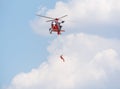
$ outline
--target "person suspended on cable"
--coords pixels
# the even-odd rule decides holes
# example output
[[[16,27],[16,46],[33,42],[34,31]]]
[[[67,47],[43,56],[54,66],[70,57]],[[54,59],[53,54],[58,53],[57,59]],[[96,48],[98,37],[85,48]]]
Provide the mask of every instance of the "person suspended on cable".
[[[63,56],[64,55],[60,55],[61,60],[64,62],[65,62],[65,60]]]

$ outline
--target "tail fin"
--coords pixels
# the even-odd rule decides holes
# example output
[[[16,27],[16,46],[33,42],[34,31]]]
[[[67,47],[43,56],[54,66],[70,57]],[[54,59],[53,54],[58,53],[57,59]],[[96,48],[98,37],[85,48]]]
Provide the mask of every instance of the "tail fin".
[[[61,30],[56,33],[59,35],[61,35],[61,32],[65,32],[65,30]]]
[[[59,31],[56,33],[59,35],[61,35],[61,32]]]

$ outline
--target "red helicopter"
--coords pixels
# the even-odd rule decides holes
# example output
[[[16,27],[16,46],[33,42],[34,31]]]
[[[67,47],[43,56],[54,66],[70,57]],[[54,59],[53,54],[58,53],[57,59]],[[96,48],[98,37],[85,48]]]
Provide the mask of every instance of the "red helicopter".
[[[66,22],[64,21],[59,22],[60,19],[66,17],[68,15],[61,16],[63,17],[55,18],[49,17],[40,15],[36,15],[38,16],[50,19],[51,20],[45,21],[47,22],[51,22],[51,28],[49,30],[50,34],[52,34],[52,32],[57,32],[58,35],[60,35],[62,31],[63,32],[65,31],[60,28],[62,28],[61,23],[62,23]]]

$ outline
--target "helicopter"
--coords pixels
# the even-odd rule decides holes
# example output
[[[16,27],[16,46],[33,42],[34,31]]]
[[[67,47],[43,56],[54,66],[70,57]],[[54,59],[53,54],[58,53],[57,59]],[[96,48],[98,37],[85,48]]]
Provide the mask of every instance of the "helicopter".
[[[62,27],[61,23],[62,23],[66,22],[64,21],[59,22],[60,19],[66,17],[67,15],[62,16],[58,18],[54,18],[46,16],[38,15],[36,15],[44,18],[51,19],[46,21],[47,22],[51,22],[51,27],[49,29],[50,34],[52,34],[52,32],[57,32],[58,36],[59,34],[60,36],[61,32],[65,32],[66,31],[61,29]]]

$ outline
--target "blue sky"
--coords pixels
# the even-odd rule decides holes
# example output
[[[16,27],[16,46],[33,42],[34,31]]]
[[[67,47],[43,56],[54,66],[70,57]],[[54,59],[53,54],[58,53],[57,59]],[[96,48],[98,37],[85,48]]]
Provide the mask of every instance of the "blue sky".
[[[27,0],[23,1],[23,0],[18,1],[14,0],[9,1],[5,0],[1,0],[0,3],[0,8],[1,14],[0,19],[0,38],[1,42],[0,47],[0,71],[1,75],[0,82],[0,88],[8,86],[8,89],[17,89],[13,87],[16,86],[22,89],[27,89],[24,84],[24,80],[28,80],[28,89],[32,89],[31,86],[35,89],[36,87],[41,88],[50,89],[45,87],[51,83],[56,84],[59,89],[69,89],[72,87],[74,87],[70,89],[80,89],[82,85],[79,86],[79,82],[83,82],[85,89],[92,87],[91,89],[101,86],[104,89],[109,89],[109,85],[113,83],[112,80],[118,79],[120,78],[118,75],[120,74],[120,62],[119,58],[120,50],[119,44],[120,46],[120,28],[119,24],[120,20],[120,8],[119,1],[115,0],[100,0],[102,1],[96,0],[66,0],[67,2],[64,0]],[[48,23],[42,23],[47,20],[35,16],[36,12],[39,12],[41,7],[46,7],[47,9],[44,13],[40,13],[45,15],[54,17],[57,16],[61,16],[67,14],[69,15],[65,19],[65,23],[63,27],[65,28],[66,32],[60,37],[48,35]],[[58,56],[61,52],[62,49],[67,59],[66,65],[62,64],[61,65],[61,61],[57,61]],[[30,81],[26,78],[32,78],[36,81],[34,86],[34,81]],[[115,84],[116,88],[120,88],[119,84],[118,84],[116,80],[114,86]],[[67,80],[66,76],[68,73],[71,77],[68,76],[69,84],[66,80]],[[76,83],[72,82],[71,79],[72,77]],[[66,85],[61,87],[61,86],[64,82]],[[50,88],[55,89],[51,84]],[[38,76],[36,75],[36,71],[40,75]],[[52,82],[48,79],[53,78]],[[107,86],[104,86],[104,82],[105,82]],[[47,35],[43,36],[45,32]],[[91,58],[91,60],[89,61],[87,60]],[[93,65],[89,65],[90,62]],[[110,71],[112,67],[113,71]],[[57,83],[56,78],[58,78]],[[64,81],[60,79],[65,79]],[[42,75],[43,72],[45,75]],[[43,76],[43,78],[39,77]],[[57,76],[61,76],[60,78]],[[49,71],[52,70],[53,72]],[[87,73],[88,75],[84,74]],[[106,63],[106,65],[103,64]],[[101,68],[101,70],[98,69]],[[108,70],[105,69],[108,68]]]
[[[48,1],[42,0],[22,0],[18,1],[14,0],[7,1],[9,0],[3,0],[1,1],[0,2],[0,12],[1,10],[0,22],[1,26],[0,27],[0,36],[1,42],[0,47],[1,51],[0,52],[1,56],[0,69],[1,77],[0,82],[0,86],[8,84],[12,78],[14,76],[20,72],[22,71],[26,72],[31,70],[30,69],[38,66],[42,61],[46,59],[46,55],[48,55],[46,51],[46,45],[48,45],[48,38],[42,37],[34,33],[32,29],[31,30],[30,22],[35,16],[35,14],[39,7],[44,5],[48,7],[49,8],[53,8],[54,3],[55,5],[55,0],[46,0]]]

